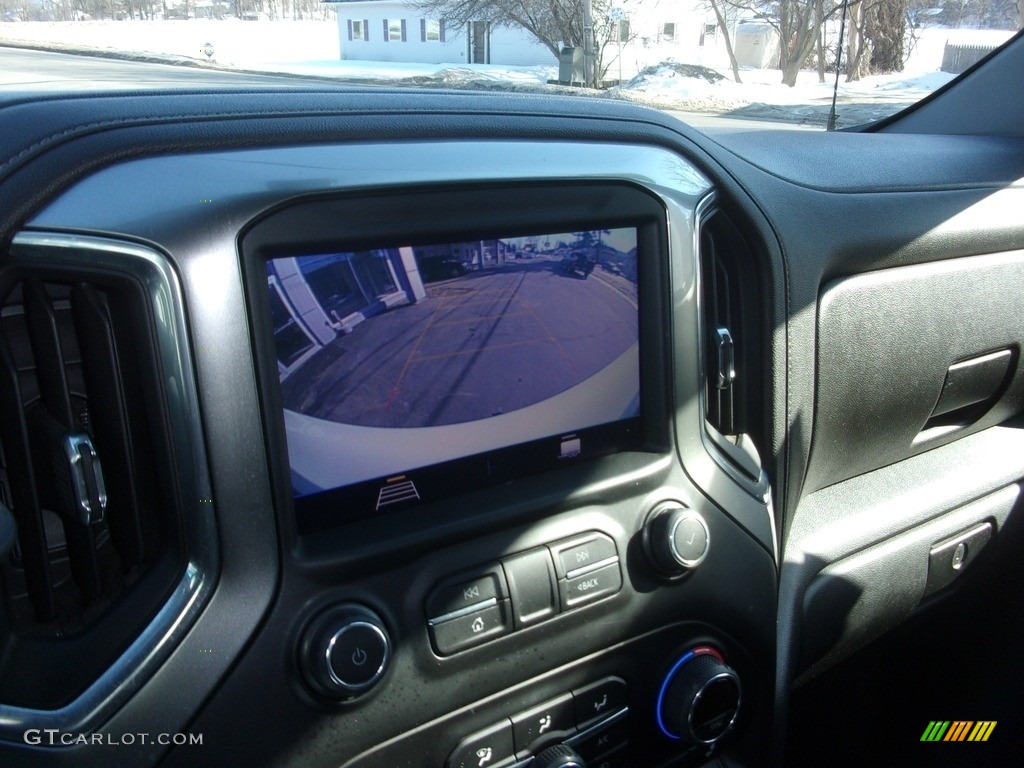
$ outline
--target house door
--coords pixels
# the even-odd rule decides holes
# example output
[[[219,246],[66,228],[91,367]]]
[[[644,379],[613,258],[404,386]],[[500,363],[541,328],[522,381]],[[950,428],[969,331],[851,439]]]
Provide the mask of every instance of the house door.
[[[473,21],[471,24],[471,63],[484,64],[489,63],[489,54],[487,42],[487,31],[488,23],[483,21]]]

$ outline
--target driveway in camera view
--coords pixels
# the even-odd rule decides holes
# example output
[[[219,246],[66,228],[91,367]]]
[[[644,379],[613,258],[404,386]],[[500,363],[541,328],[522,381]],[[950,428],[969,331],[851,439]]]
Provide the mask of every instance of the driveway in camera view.
[[[377,427],[425,427],[471,421],[519,409],[546,399],[577,384],[604,368],[637,342],[636,285],[600,266],[586,279],[562,273],[557,258],[539,258],[505,265],[428,286],[425,300],[397,308],[363,322],[347,335],[338,337],[281,384],[285,407],[303,414],[340,423]]]

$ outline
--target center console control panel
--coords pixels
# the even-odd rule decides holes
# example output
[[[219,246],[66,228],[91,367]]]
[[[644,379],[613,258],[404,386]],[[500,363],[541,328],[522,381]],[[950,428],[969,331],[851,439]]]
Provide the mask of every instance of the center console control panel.
[[[626,682],[620,678],[608,677],[579,689],[564,693],[527,710],[511,715],[469,736],[459,743],[448,760],[447,768],[499,768],[527,761],[552,744],[562,742],[574,747],[583,759],[610,766],[619,764],[619,755],[627,746],[627,732],[624,721],[628,715]]]
[[[619,555],[614,541],[603,533],[591,532],[502,558],[500,562],[485,564],[443,581],[429,596],[425,608],[433,648],[440,656],[450,655],[591,603],[616,593],[623,587]]]
[[[674,766],[694,768],[717,755],[723,742],[728,744],[742,715],[751,716],[751,702],[745,699],[738,668],[749,677],[752,668],[742,652],[727,654],[716,644],[704,642],[680,646],[668,653],[669,663],[658,663],[673,646],[672,635],[693,630],[681,626],[633,641],[627,653],[613,652],[594,666],[606,672],[619,667],[623,673],[594,678],[581,668],[582,675],[566,670],[567,678],[529,683],[523,696],[479,702],[471,708],[484,717],[476,729],[456,741],[443,763],[444,768],[545,768],[549,766],[580,765],[602,768]],[[622,661],[639,652],[646,655],[644,663]]]
[[[390,768],[415,753],[422,768],[556,768],[576,763],[593,768],[697,768],[725,751],[740,756],[761,750],[771,672],[772,572],[768,556],[716,508],[694,497],[671,494],[617,516],[609,506],[578,511],[517,529],[497,531],[438,549],[383,574],[366,576],[364,590],[356,582],[336,591],[336,601],[313,607],[297,631],[299,666],[311,708],[343,729],[352,721],[351,739],[361,737],[353,715],[382,718],[371,726],[391,736],[366,747],[351,768]],[[427,713],[435,702],[446,702],[447,712],[399,727],[386,714],[413,696]],[[379,592],[404,595],[400,612],[374,596]],[[735,583],[753,584],[751,601],[736,602]]]
[[[515,528],[493,530],[411,558],[387,570],[358,577],[333,592],[334,600],[311,606],[295,633],[307,708],[356,741],[366,728],[388,737],[365,745],[347,768],[391,768],[399,763],[434,768],[561,768],[573,764],[603,768],[696,768],[724,753],[744,759],[763,750],[772,670],[774,572],[768,555],[712,505],[691,494],[661,494],[640,504],[614,503],[575,510]],[[411,700],[422,715],[398,724],[389,715]],[[748,585],[738,601],[736,584]],[[380,594],[402,597],[388,602]]]

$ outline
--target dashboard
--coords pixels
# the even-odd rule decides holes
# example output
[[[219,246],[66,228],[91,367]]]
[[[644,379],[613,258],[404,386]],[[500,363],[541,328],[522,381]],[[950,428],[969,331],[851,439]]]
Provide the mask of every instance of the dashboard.
[[[843,758],[812,738],[809,711],[838,705],[847,694],[827,684],[883,635],[946,653],[920,626],[1004,579],[1018,552],[1024,380],[1019,368],[1024,247],[1022,137],[900,132],[899,122],[867,134],[702,133],[651,110],[588,100],[305,87],[294,91],[57,95],[9,100],[0,107],[0,382],[4,615],[0,623],[0,757],[5,765],[213,765],[499,767],[841,764]],[[902,764],[940,764],[915,752],[936,717],[967,717],[991,766],[1012,749],[1012,707],[962,696],[963,715],[895,707],[890,727],[907,728]],[[977,625],[1013,665],[1019,609],[1008,586],[1003,627]]]

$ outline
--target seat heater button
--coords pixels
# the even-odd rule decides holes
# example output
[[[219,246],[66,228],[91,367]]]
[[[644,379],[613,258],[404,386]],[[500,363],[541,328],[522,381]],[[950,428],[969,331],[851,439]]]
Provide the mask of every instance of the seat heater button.
[[[505,634],[511,630],[511,623],[508,608],[508,601],[503,601],[487,608],[439,623],[430,622],[430,630],[435,648],[441,655],[446,655],[470,648]]]
[[[559,586],[563,609],[568,609],[609,595],[619,591],[622,584],[622,578],[618,563],[613,563],[607,566],[571,579],[564,579],[559,582]]]

